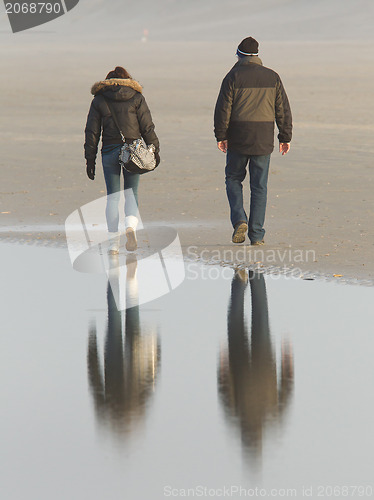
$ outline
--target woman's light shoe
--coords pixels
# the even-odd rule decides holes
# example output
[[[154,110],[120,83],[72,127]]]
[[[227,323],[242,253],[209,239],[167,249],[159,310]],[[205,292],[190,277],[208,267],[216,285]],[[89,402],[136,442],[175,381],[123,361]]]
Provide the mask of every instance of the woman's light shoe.
[[[108,254],[112,255],[116,255],[119,254],[120,237],[120,233],[118,232],[116,233],[112,232],[114,233],[109,233],[110,238],[110,242],[108,250]]]
[[[129,226],[126,230],[126,237],[127,239],[126,244],[125,246],[127,251],[135,251],[137,248],[137,243],[136,234],[134,229],[130,227]]]

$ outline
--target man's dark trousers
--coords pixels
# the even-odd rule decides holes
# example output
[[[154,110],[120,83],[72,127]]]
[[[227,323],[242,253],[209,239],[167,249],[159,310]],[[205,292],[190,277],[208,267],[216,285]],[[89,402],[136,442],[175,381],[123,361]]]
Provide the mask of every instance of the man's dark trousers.
[[[267,200],[267,185],[270,159],[270,155],[246,155],[228,149],[227,154],[227,161],[225,170],[226,180],[226,190],[230,208],[230,216],[233,227],[240,222],[244,222],[248,223],[248,236],[252,243],[260,241],[264,238],[265,231],[263,227],[265,219],[266,206]],[[251,193],[250,202],[250,214],[249,221],[243,205],[243,192],[242,183],[246,175],[247,163],[249,166],[250,188]]]

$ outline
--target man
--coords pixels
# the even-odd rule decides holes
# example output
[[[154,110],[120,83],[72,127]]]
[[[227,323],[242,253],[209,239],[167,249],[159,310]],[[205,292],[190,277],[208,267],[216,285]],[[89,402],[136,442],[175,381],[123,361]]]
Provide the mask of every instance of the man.
[[[270,157],[274,147],[274,119],[279,130],[279,151],[284,155],[289,152],[292,133],[292,117],[288,99],[279,75],[272,70],[263,66],[258,54],[258,42],[251,36],[241,42],[237,50],[238,61],[223,80],[216,105],[214,119],[214,129],[218,148],[227,155],[225,174],[226,178],[226,190],[230,208],[231,220],[234,230],[232,237],[233,243],[243,243],[247,232],[252,245],[264,245],[264,226],[267,197],[267,185]],[[251,192],[249,221],[243,206],[242,183],[246,175],[247,164],[249,165],[250,187]]]

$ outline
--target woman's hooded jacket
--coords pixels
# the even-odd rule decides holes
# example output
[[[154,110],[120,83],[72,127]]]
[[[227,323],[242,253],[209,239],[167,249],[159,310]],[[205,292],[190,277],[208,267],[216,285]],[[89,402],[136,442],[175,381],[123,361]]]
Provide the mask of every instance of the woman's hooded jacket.
[[[123,134],[127,143],[142,137],[147,145],[154,144],[158,153],[159,149],[159,143],[149,108],[143,95],[141,85],[133,79],[117,79],[113,78],[95,83],[90,91],[94,95],[88,115],[85,131],[85,142],[84,147],[86,160],[95,161],[97,153],[98,144],[102,132],[102,146],[113,144],[122,144],[121,135],[113,119],[106,100],[110,100]]]

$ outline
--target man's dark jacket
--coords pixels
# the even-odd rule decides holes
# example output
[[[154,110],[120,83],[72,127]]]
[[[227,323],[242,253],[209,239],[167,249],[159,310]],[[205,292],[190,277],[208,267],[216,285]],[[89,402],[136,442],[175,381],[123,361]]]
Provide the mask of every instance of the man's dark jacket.
[[[272,153],[274,146],[274,120],[279,130],[278,138],[280,143],[290,142],[292,137],[292,117],[288,99],[279,75],[272,70],[263,66],[261,59],[257,56],[248,56],[239,60],[224,78],[216,104],[214,119],[215,134],[217,141],[228,140],[228,149],[247,155],[266,155]]]
[[[147,145],[153,144],[158,152],[159,148],[159,143],[155,130],[150,111],[142,92],[142,88],[140,84],[134,80],[130,79],[108,79],[94,84],[90,92],[95,96],[92,101],[87,120],[85,131],[85,158],[92,161],[96,159],[98,145],[102,130],[102,142],[103,146],[114,144],[122,144],[121,135],[112,117],[111,113],[107,104],[106,99],[110,100],[123,134],[127,142],[143,137]]]

